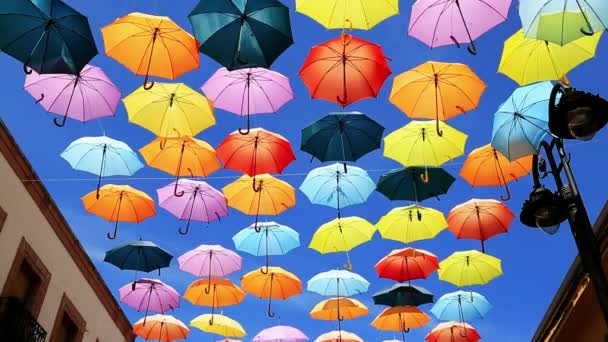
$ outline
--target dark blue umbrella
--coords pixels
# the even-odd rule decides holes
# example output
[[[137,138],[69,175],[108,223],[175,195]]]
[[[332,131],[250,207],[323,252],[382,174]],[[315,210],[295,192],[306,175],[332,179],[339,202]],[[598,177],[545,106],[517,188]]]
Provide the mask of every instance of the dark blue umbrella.
[[[389,288],[373,294],[373,300],[376,305],[384,305],[392,307],[399,306],[417,306],[434,302],[433,294],[424,288],[412,285],[397,284]]]
[[[112,249],[107,251],[105,256],[104,261],[116,266],[122,270],[134,270],[148,273],[149,272],[163,268],[168,267],[173,256],[152,242],[139,239],[122,244]]]
[[[443,169],[438,167],[409,167],[407,168],[394,170],[382,175],[377,187],[377,191],[381,193],[391,200],[401,200],[418,202],[447,193],[455,178]],[[428,183],[422,179],[425,174],[428,174]]]

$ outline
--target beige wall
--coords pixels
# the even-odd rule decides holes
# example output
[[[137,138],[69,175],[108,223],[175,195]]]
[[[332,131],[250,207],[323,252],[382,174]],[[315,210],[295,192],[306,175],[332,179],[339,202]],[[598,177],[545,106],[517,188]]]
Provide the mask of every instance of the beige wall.
[[[0,153],[0,205],[8,215],[4,226],[0,233],[0,290],[4,285],[21,239],[24,237],[52,275],[48,289],[39,314],[38,321],[47,332],[47,342],[50,337],[63,293],[65,293],[86,321],[86,330],[83,341],[88,342],[95,342],[97,338],[101,342],[120,342],[125,340],[120,330],[116,325],[91,287],[87,282],[48,222],[38,208],[36,204],[8,164],[5,158]]]

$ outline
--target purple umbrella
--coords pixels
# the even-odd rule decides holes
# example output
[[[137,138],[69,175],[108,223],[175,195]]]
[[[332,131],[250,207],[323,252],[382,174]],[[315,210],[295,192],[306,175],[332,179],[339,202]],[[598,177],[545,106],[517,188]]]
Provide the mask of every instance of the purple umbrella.
[[[185,253],[178,258],[179,270],[190,273],[197,277],[203,277],[208,276],[209,280],[209,285],[204,291],[209,294],[211,279],[213,277],[224,277],[231,273],[242,270],[242,258],[236,253],[219,245],[201,245],[198,247]]]
[[[310,340],[307,336],[299,330],[293,327],[280,325],[281,326],[277,326],[265,329],[258,333],[252,340],[254,342],[298,342]]]
[[[180,306],[180,296],[175,289],[159,280],[155,279],[142,278],[133,283],[128,284],[119,289],[120,302],[125,304],[134,309],[140,312],[145,310],[145,318],[149,312],[164,313]]]
[[[219,108],[241,116],[247,115],[247,131],[239,130],[243,134],[247,134],[250,127],[250,114],[274,113],[286,103],[294,97],[288,78],[281,74],[273,71],[262,68],[251,68],[229,71],[225,68],[220,68],[201,88],[206,96],[214,102],[215,108]]]
[[[203,181],[197,181],[186,179],[181,179],[177,185],[173,182],[161,188],[157,189],[157,193],[159,200],[159,206],[168,211],[181,220],[187,220],[187,224],[184,232],[180,226],[179,232],[183,235],[187,234],[192,220],[209,223],[215,220],[218,220],[228,214],[227,201],[224,194]],[[186,194],[178,197],[174,193],[181,193]]]
[[[34,72],[26,76],[24,89],[37,99],[36,103],[40,103],[48,112],[63,115],[62,121],[58,121],[58,117],[54,119],[55,124],[60,127],[65,125],[67,117],[84,122],[102,117],[113,116],[121,97],[121,92],[101,69],[87,64],[78,75],[66,74],[38,74]]]
[[[447,45],[454,44],[460,47],[460,43],[470,43],[468,50],[472,55],[477,53],[474,41],[483,34],[506,20],[512,0],[495,0],[491,1],[483,0],[452,1],[440,0],[419,0],[413,3],[408,32],[410,36],[417,38],[432,48]]]

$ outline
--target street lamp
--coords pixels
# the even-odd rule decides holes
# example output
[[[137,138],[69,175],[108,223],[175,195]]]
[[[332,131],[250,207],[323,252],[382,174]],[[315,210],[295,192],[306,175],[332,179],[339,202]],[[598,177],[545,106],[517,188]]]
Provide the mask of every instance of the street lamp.
[[[534,189],[529,198],[524,204],[519,219],[524,225],[535,228],[540,228],[550,233],[555,233],[561,223],[567,219],[574,237],[584,269],[593,285],[607,326],[608,326],[608,281],[603,270],[601,252],[585,207],[569,163],[571,158],[566,154],[563,143],[563,139],[589,140],[608,123],[608,102],[600,97],[557,84],[552,90],[549,108],[549,128],[554,137],[550,143],[543,141],[541,145],[551,170],[547,170],[546,161],[535,154],[533,158],[533,171]],[[543,186],[540,180],[552,174],[558,191],[554,193]],[[565,185],[561,176],[562,170],[569,181]],[[555,104],[558,93],[562,93],[559,103]],[[559,157],[559,165],[554,155],[555,149]]]

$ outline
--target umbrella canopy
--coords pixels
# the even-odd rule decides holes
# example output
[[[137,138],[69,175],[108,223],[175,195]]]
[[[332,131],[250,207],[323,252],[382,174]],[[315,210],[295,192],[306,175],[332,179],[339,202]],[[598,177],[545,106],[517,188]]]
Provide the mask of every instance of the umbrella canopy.
[[[163,268],[169,267],[171,260],[174,257],[166,251],[150,241],[146,241],[140,240],[131,241],[117,246],[109,250],[105,254],[104,261],[113,265],[122,270],[132,270],[145,272],[149,272]]]
[[[456,291],[456,292],[445,294],[438,300],[430,311],[440,320],[449,320],[463,322],[478,318],[484,318],[492,307],[491,305],[484,296],[478,293],[474,292]]]
[[[125,98],[123,100],[130,122],[138,125],[150,131],[160,137],[172,137],[184,135],[193,136],[214,125],[216,121],[214,114],[213,103],[208,99],[183,83],[159,83],[151,90],[147,90],[143,87],[139,88]]]
[[[375,328],[382,331],[390,331],[406,333],[412,328],[420,328],[422,327],[431,321],[431,317],[417,308],[413,306],[398,306],[385,309],[372,321],[371,325]],[[402,340],[405,340],[404,335]]]
[[[299,278],[295,275],[279,267],[271,267],[265,271],[257,269],[246,274],[241,278],[242,288],[246,291],[259,298],[263,299],[268,298],[268,310],[267,312],[269,317],[274,317],[275,315],[271,307],[272,303],[272,299],[280,299],[284,300],[296,295],[302,293],[302,284]]]
[[[356,29],[369,30],[381,22],[388,18],[399,14],[398,0],[388,0],[378,2],[374,0],[330,0],[321,2],[312,0],[296,0],[296,11],[309,17],[328,29]]]
[[[369,314],[368,308],[362,303],[356,299],[336,297],[337,298],[332,298],[319,302],[310,312],[311,318],[319,320],[352,320]]]
[[[28,1],[6,0],[0,4],[0,50],[24,63],[24,71],[28,74],[32,72],[27,68],[29,67],[41,74],[69,74],[78,75],[88,62],[98,53],[88,20],[85,16],[60,0]]]
[[[345,107],[357,101],[369,98],[376,98],[384,82],[391,72],[381,46],[365,40],[347,34],[343,34],[337,38],[313,47],[300,70],[299,74],[313,98],[330,101]]]
[[[275,0],[251,0],[246,2],[230,0],[221,0],[219,1],[200,1],[188,16],[195,35],[200,45],[200,51],[230,70],[252,67],[258,67],[269,68],[272,64],[293,42],[288,7]]]
[[[184,323],[170,315],[164,315],[159,314],[141,319],[134,324],[132,333],[140,337],[145,340],[156,340],[162,342],[171,342],[187,338],[189,334],[189,330]]]
[[[391,279],[399,282],[410,281],[416,279],[426,279],[430,274],[439,269],[438,258],[433,254],[425,250],[412,248],[405,248],[391,251],[388,255],[384,257],[374,266],[380,278]]]
[[[399,306],[417,306],[432,303],[434,302],[434,296],[426,289],[418,286],[410,285],[397,284],[389,288],[376,293],[373,296],[374,305],[384,305],[392,307]]]
[[[432,239],[443,230],[447,227],[447,222],[442,212],[434,209],[420,206],[415,204],[403,207],[398,207],[393,209],[388,213],[380,218],[376,226],[383,239],[388,239],[408,243],[421,240]]]
[[[497,71],[512,79],[520,85],[528,85],[536,82],[563,79],[567,73],[580,64],[594,57],[597,46],[603,33],[583,37],[562,46],[554,43],[524,37],[524,30],[520,30],[505,41],[503,52],[499,66]]]
[[[368,291],[370,284],[368,281],[358,274],[345,270],[330,270],[332,271],[323,272],[316,275],[309,280],[307,284],[307,291],[314,292],[324,296],[332,296],[336,297],[345,296],[352,296],[362,294]]]
[[[187,72],[199,68],[200,63],[197,43],[193,36],[174,23],[169,17],[152,15],[138,12],[134,12],[115,20],[113,23],[101,28],[106,54],[137,75],[145,75],[142,89],[149,90],[154,86],[154,82],[148,82],[149,76],[155,76],[173,80]]]
[[[201,245],[196,248],[185,253],[178,258],[179,270],[185,272],[189,273],[197,277],[224,277],[230,274],[242,270],[242,258],[236,253],[219,245]]]
[[[183,295],[184,298],[194,305],[211,307],[211,317],[209,322],[210,326],[214,324],[214,312],[215,308],[236,305],[242,302],[246,295],[243,291],[229,280],[220,278],[210,278],[197,280],[190,284]]]
[[[309,340],[307,336],[299,330],[293,327],[280,325],[262,330],[252,339],[252,342],[301,342]]]
[[[212,318],[212,314],[203,314],[193,319],[190,323],[191,326],[199,329],[205,332],[218,335],[225,337],[234,337],[241,338],[246,336],[246,332],[240,323],[224,315],[215,315],[213,318],[213,324],[209,324]],[[226,339],[221,341],[227,341]]]
[[[120,302],[140,312],[145,311],[145,318],[149,312],[164,313],[170,310],[173,310],[180,307],[180,296],[175,289],[168,285],[157,279],[151,279],[143,278],[134,282],[134,284],[128,284],[119,289]]]
[[[481,253],[475,250],[455,252],[447,258],[439,263],[439,269],[438,273],[439,279],[455,285],[461,287],[476,285],[484,285],[502,274],[501,260],[488,254]]]
[[[68,117],[81,122],[85,122],[114,115],[121,96],[121,92],[108,77],[101,68],[87,65],[77,75],[67,74],[40,74],[33,72],[26,76],[24,88],[47,112],[57,114],[62,116],[61,120],[53,119],[56,126],[63,127]]]
[[[338,113],[331,113],[302,129],[301,150],[308,153],[323,162],[330,161],[355,161],[368,153],[380,148],[384,127],[361,112],[342,112]]]
[[[359,336],[353,333],[341,330],[337,331],[334,331],[320,335],[314,342],[365,342]]]
[[[455,180],[455,178],[441,168],[427,167],[406,167],[408,168],[394,170],[382,175],[377,186],[377,191],[381,193],[392,201],[398,200],[413,201],[418,202],[447,193],[449,189]],[[425,183],[424,179],[428,180]]]
[[[466,323],[452,322],[444,322],[439,324],[424,337],[427,342],[476,342],[482,338],[474,327]]]
[[[206,142],[189,136],[182,136],[178,137],[161,137],[157,138],[139,150],[147,164],[151,167],[176,176],[206,177],[221,168],[214,148]]]

